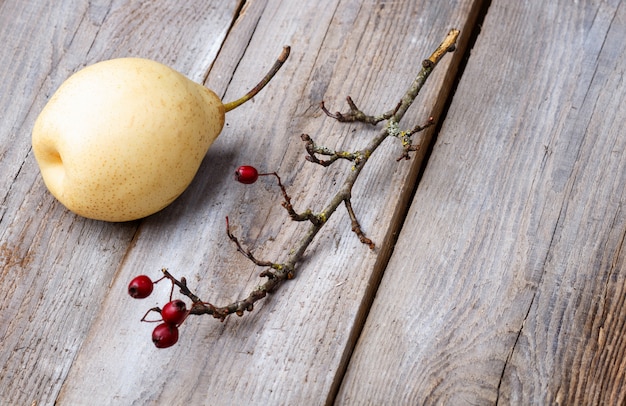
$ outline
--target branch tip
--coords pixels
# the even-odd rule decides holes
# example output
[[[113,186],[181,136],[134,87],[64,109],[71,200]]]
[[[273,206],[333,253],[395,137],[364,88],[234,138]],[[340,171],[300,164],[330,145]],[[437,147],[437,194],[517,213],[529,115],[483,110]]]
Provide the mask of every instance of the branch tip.
[[[351,161],[353,165],[340,190],[325,208],[317,214],[308,209],[298,214],[294,209],[289,195],[277,172],[264,173],[259,175],[275,176],[283,197],[282,207],[286,209],[292,221],[310,221],[309,230],[296,246],[289,251],[289,259],[284,263],[260,260],[232,233],[228,215],[225,217],[226,233],[238,251],[256,265],[265,268],[258,276],[267,278],[263,284],[252,290],[246,298],[222,307],[217,307],[208,302],[204,302],[190,290],[185,277],[178,279],[171,275],[166,268],[161,269],[163,276],[154,283],[167,279],[173,284],[170,294],[171,301],[174,286],[178,287],[181,293],[191,299],[192,304],[188,314],[208,314],[223,322],[231,313],[240,316],[253,311],[255,302],[265,297],[284,281],[295,278],[295,267],[302,259],[304,254],[316,235],[339,206],[343,202],[350,217],[352,230],[363,244],[374,250],[375,244],[363,231],[352,206],[351,197],[352,188],[369,158],[388,136],[398,137],[402,141],[403,153],[398,160],[410,159],[409,152],[418,151],[421,143],[413,144],[411,136],[435,124],[435,120],[431,115],[425,123],[407,131],[401,131],[398,125],[436,65],[445,53],[454,51],[460,31],[453,28],[429,58],[422,61],[422,68],[402,98],[393,109],[377,116],[369,116],[362,112],[349,95],[346,99],[350,111],[346,113],[330,113],[322,100],[319,107],[328,116],[342,122],[361,122],[374,125],[384,120],[388,121],[386,128],[370,141],[364,149],[354,152],[333,150],[316,144],[308,134],[301,135],[307,153],[306,160],[323,166],[327,166],[340,159]],[[268,73],[257,86],[242,98],[230,103],[225,104],[226,112],[248,100],[261,90],[278,71],[290,55],[290,47],[286,46]],[[145,321],[150,312],[161,312],[160,308],[156,307],[149,310],[141,320]],[[319,160],[318,155],[329,157]]]

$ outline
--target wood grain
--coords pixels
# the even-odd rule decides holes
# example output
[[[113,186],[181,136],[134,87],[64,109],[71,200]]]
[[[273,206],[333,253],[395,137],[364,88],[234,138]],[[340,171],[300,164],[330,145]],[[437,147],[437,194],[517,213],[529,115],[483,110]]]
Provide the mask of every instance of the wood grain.
[[[354,339],[353,332],[380,251],[370,252],[351,232],[347,215],[339,211],[310,249],[297,277],[242,318],[230,318],[222,324],[206,317],[190,319],[182,326],[180,344],[166,351],[156,351],[149,339],[153,326],[138,322],[148,307],[164,303],[169,287],[160,285],[158,294],[141,303],[128,299],[124,288],[133,275],[166,267],[177,276],[185,276],[204,299],[221,305],[240,298],[259,283],[259,270],[237,253],[225,236],[224,217],[229,215],[234,232],[263,258],[279,261],[305,231],[305,226],[289,221],[280,205],[280,196],[273,180],[265,179],[250,187],[234,183],[231,174],[239,164],[253,164],[263,171],[276,170],[281,174],[298,209],[322,207],[330,197],[350,166],[344,165],[325,169],[306,162],[300,134],[306,131],[328,147],[354,148],[365,144],[371,131],[367,126],[342,126],[321,115],[317,104],[324,98],[332,109],[344,109],[343,98],[350,93],[364,110],[376,112],[391,109],[419,70],[421,60],[431,53],[452,26],[462,26],[472,2],[371,2],[329,0],[317,2],[250,2],[231,30],[208,77],[208,83],[215,83],[227,102],[244,93],[273,62],[285,43],[292,45],[292,55],[283,69],[254,102],[228,114],[226,130],[211,148],[192,187],[169,208],[143,222],[103,302],[103,307],[73,364],[57,401],[70,405],[89,397],[113,399],[124,404],[323,404],[333,397]],[[375,158],[354,191],[354,206],[366,231],[384,251],[390,221],[400,198],[406,175],[420,162],[395,163],[401,149],[389,141]],[[404,118],[409,125],[420,122],[433,113],[451,58],[447,58],[430,81],[416,107]],[[231,67],[234,72],[217,71],[217,67]]]
[[[188,319],[181,328],[181,341],[170,350],[157,351],[149,340],[153,325],[138,322],[148,308],[165,303],[170,289],[162,283],[148,300],[134,301],[125,294],[127,282],[140,272],[157,276],[162,266],[185,278],[204,299],[221,305],[245,296],[259,281],[259,270],[238,254],[225,236],[224,217],[230,215],[233,231],[261,257],[280,262],[306,229],[286,219],[275,183],[266,177],[250,187],[232,182],[232,171],[241,163],[280,173],[298,210],[321,208],[340,185],[350,165],[322,168],[305,162],[300,133],[305,132],[330,148],[351,149],[364,145],[375,130],[364,125],[341,125],[322,115],[317,104],[323,99],[331,110],[344,110],[347,94],[366,112],[378,113],[393,107],[428,55],[452,26],[463,30],[461,49],[441,64],[403,122],[408,128],[441,111],[481,2],[323,0],[315,2],[268,0],[213,2],[66,1],[0,1],[0,109],[0,325],[0,404],[441,404],[625,404],[625,285],[624,244],[626,234],[625,117],[626,7],[621,1],[492,2],[407,217],[405,213],[426,147],[410,162],[395,163],[401,148],[390,139],[373,158],[354,190],[353,204],[366,234],[378,244],[374,253],[358,242],[343,210],[334,215],[299,266],[297,277],[265,300],[250,314],[221,323],[206,317]],[[56,88],[69,74],[97,60],[129,55],[149,57],[171,65],[194,80],[205,83],[229,101],[247,91],[269,67],[285,44],[292,45],[292,57],[271,84],[252,102],[228,114],[225,132],[210,150],[195,181],[180,199],[162,212],[136,223],[110,224],[86,220],[67,212],[46,191],[30,150],[30,131],[36,116]],[[389,264],[393,237],[405,223]]]
[[[168,63],[194,77],[204,77],[231,23],[236,4],[226,2],[219,6],[182,6],[176,1],[163,1],[158,3],[61,1],[47,2],[4,1],[0,5],[0,38],[5,45],[0,48],[0,78],[2,82],[0,135],[0,292],[0,405],[53,404],[96,315],[107,310],[101,306],[112,279],[130,247],[139,223],[110,224],[82,219],[69,213],[46,192],[30,149],[30,132],[36,116],[52,93],[68,75],[86,64],[116,56],[130,55],[149,57]]]
[[[622,2],[512,2],[493,0],[441,132],[343,382],[337,404],[624,404],[625,400],[625,269],[623,248],[626,231],[625,125],[626,119],[624,74],[626,5]]]

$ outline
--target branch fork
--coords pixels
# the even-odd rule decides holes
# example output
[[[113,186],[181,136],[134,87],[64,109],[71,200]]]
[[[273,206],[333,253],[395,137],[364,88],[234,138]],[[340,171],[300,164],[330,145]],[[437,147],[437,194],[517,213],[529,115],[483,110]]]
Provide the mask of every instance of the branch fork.
[[[347,175],[340,189],[321,211],[316,213],[309,209],[299,213],[295,211],[286,189],[277,173],[264,174],[276,176],[283,199],[282,205],[292,220],[309,223],[308,231],[294,247],[288,250],[288,258],[283,262],[276,262],[258,259],[231,231],[228,216],[226,220],[226,233],[238,251],[256,265],[265,269],[259,276],[266,278],[265,282],[252,290],[246,298],[221,307],[203,301],[188,288],[185,278],[177,279],[165,269],[162,270],[163,277],[169,279],[174,286],[178,287],[181,294],[188,297],[193,303],[188,314],[208,314],[223,321],[230,314],[243,315],[245,311],[252,311],[255,303],[277,288],[283,281],[294,278],[297,264],[302,260],[307,249],[317,234],[340,205],[344,205],[351,221],[351,228],[361,242],[373,250],[376,245],[363,232],[352,205],[352,189],[359,175],[371,156],[387,137],[393,137],[400,140],[403,151],[398,160],[410,159],[410,153],[419,150],[420,144],[413,144],[412,136],[433,125],[435,120],[430,116],[426,122],[409,130],[401,130],[399,124],[434,68],[447,52],[453,51],[459,34],[459,30],[451,30],[444,40],[428,59],[424,60],[420,71],[398,104],[392,109],[382,114],[374,116],[367,115],[361,111],[350,97],[346,98],[350,110],[345,113],[331,113],[321,101],[320,107],[327,116],[341,122],[361,122],[375,126],[382,121],[388,121],[385,126],[363,149],[356,151],[336,151],[319,145],[307,134],[300,135],[306,152],[306,160],[326,167],[339,160],[346,160],[352,163],[352,169]],[[326,157],[321,160],[318,156]]]

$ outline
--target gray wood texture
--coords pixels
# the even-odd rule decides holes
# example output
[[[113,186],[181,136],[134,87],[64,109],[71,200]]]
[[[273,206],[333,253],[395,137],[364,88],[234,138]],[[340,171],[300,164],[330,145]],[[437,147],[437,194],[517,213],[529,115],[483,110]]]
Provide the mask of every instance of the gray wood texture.
[[[626,230],[626,151],[625,69],[626,5],[620,2],[574,4],[570,2],[517,2],[493,1],[408,214],[400,236],[342,384],[338,404],[622,404],[626,401],[624,352],[626,275],[623,247]]]
[[[409,404],[623,404],[626,400],[624,254],[621,249],[626,233],[625,119],[626,6],[620,1],[491,2],[462,77],[457,74],[482,2],[324,0],[313,2],[258,0],[241,2],[33,1],[6,0],[0,4],[0,105],[5,116],[0,122],[0,400],[0,404],[48,405]],[[143,220],[116,224],[87,220],[68,212],[46,190],[29,146],[34,119],[56,88],[74,71],[99,60],[129,55],[158,59],[217,92],[227,102],[240,96],[259,80],[287,43],[292,46],[292,56],[266,89],[252,101],[227,114],[225,129],[208,153],[191,187],[168,208]],[[170,287],[161,282],[151,297],[138,302],[127,296],[126,285],[141,272],[157,278],[162,267],[182,278],[204,299],[220,306],[243,297],[261,281],[259,269],[238,253],[225,234],[224,218],[229,215],[234,232],[261,258],[281,262],[307,227],[288,220],[275,182],[268,177],[246,186],[233,181],[234,168],[245,163],[280,174],[298,210],[322,208],[335,192],[351,166],[341,162],[326,169],[305,161],[301,132],[330,148],[356,149],[378,131],[362,124],[340,124],[322,114],[317,104],[323,99],[331,110],[345,110],[347,94],[366,112],[378,113],[393,108],[419,70],[420,65],[453,26],[462,32],[457,52],[445,57],[402,122],[408,128],[442,112],[446,99],[455,91],[432,150],[424,147],[409,162],[395,162],[401,150],[397,142],[385,141],[355,186],[353,204],[364,231],[378,244],[374,252],[359,242],[343,209],[336,213],[311,246],[295,277],[241,318],[231,317],[222,323],[206,316],[187,319],[176,347],[158,351],[149,340],[153,325],[139,321],[148,308],[166,303]],[[424,133],[425,146],[434,134]],[[426,157],[424,175],[417,178]]]

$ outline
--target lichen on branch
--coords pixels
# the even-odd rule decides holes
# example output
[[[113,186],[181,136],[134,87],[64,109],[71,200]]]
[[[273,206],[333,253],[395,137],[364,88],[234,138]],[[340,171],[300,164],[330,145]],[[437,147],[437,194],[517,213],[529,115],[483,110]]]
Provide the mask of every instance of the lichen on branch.
[[[181,294],[193,301],[189,313],[195,315],[208,314],[222,321],[232,313],[242,316],[245,311],[252,311],[254,303],[274,291],[283,281],[294,278],[297,264],[302,260],[307,249],[315,237],[340,206],[344,205],[350,217],[352,229],[361,242],[373,250],[376,246],[365,234],[360,225],[352,206],[352,189],[361,172],[372,155],[385,139],[392,137],[399,139],[403,152],[397,160],[410,159],[410,153],[419,149],[419,143],[414,144],[412,137],[419,132],[435,124],[432,116],[424,123],[407,130],[401,130],[399,123],[415,99],[433,70],[446,53],[455,50],[456,42],[460,32],[454,29],[447,34],[444,40],[423,64],[418,74],[396,106],[392,109],[382,114],[371,116],[362,112],[350,97],[346,98],[350,111],[331,113],[321,101],[320,107],[326,115],[341,122],[363,122],[374,126],[381,122],[386,121],[384,128],[375,135],[363,149],[355,151],[337,151],[318,145],[307,133],[301,136],[307,154],[306,160],[327,167],[340,159],[352,162],[352,167],[339,190],[319,212],[308,209],[300,213],[296,212],[285,187],[277,173],[264,174],[276,176],[283,199],[283,206],[292,220],[309,223],[309,227],[303,238],[287,251],[289,254],[285,262],[276,262],[258,259],[249,249],[245,247],[231,231],[228,217],[226,221],[226,232],[228,237],[235,245],[237,250],[258,266],[267,268],[259,275],[267,280],[258,286],[245,298],[222,307],[218,307],[202,300],[189,289],[185,278],[177,279],[165,269],[162,270],[164,277],[170,280],[174,286],[178,287]],[[320,155],[327,159],[319,159]]]

